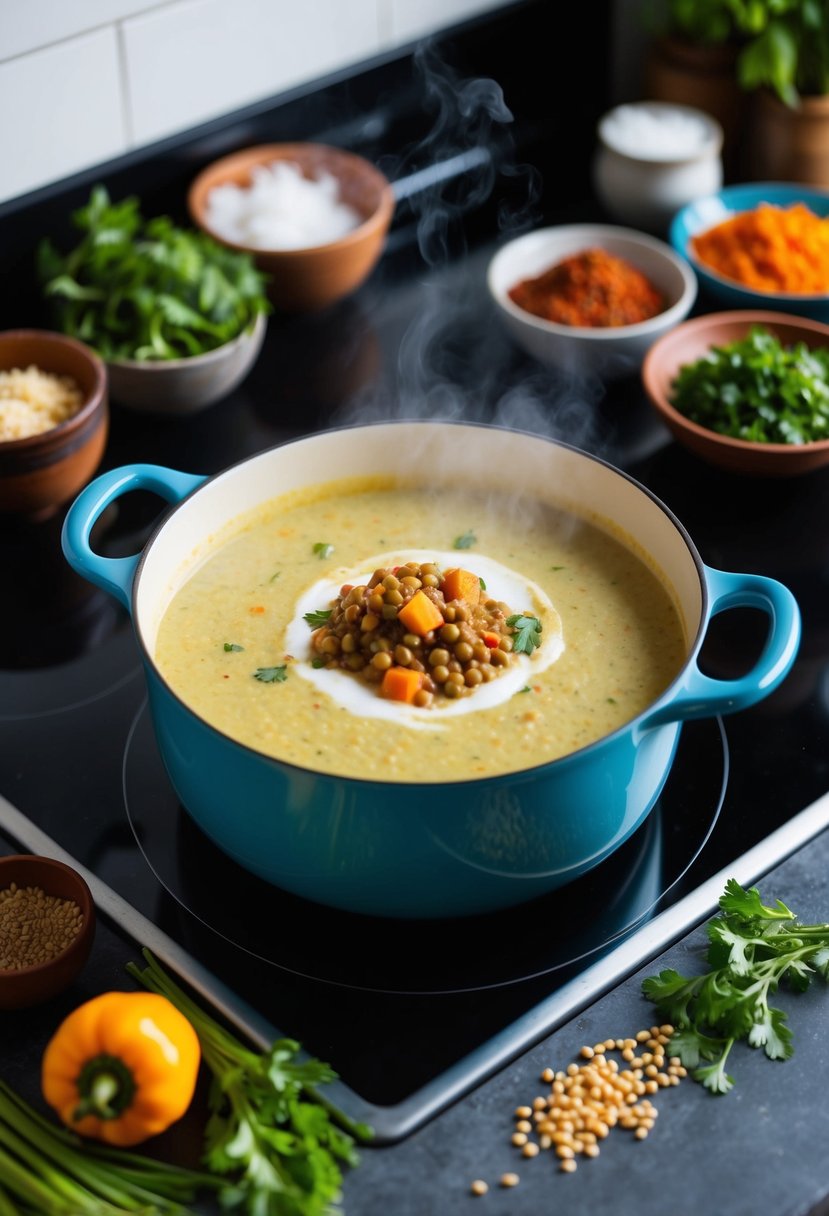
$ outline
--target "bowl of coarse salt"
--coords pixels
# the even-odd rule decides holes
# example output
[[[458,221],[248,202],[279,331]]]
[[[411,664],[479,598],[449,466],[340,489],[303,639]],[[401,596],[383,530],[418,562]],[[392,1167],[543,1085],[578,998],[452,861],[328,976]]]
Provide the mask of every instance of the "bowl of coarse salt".
[[[95,905],[87,883],[75,869],[56,859],[37,855],[22,854],[0,857],[0,1010],[28,1008],[50,999],[69,985],[85,965],[93,943],[95,928]]]
[[[276,308],[292,312],[317,311],[352,293],[365,281],[381,256],[394,209],[394,194],[389,180],[370,162],[357,154],[327,145],[301,142],[257,146],[234,153],[209,165],[195,178],[188,193],[188,208],[193,222],[217,241],[252,255],[258,267],[269,276],[268,294]]]
[[[722,186],[723,174],[721,154],[723,135],[722,127],[711,115],[697,108],[668,102],[643,101],[618,105],[603,116],[598,125],[598,145],[593,162],[594,186],[599,200],[614,219],[660,236],[664,235],[674,214],[691,201],[716,192]]]

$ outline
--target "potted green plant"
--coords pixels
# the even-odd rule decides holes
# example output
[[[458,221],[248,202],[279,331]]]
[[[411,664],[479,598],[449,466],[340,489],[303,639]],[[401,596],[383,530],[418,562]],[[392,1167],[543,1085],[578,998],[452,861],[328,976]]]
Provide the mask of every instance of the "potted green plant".
[[[644,84],[646,96],[650,99],[693,106],[710,114],[720,123],[724,133],[723,158],[726,174],[733,177],[742,135],[747,97],[738,79],[737,60],[744,42],[744,34],[737,10],[743,8],[743,0],[657,0],[647,0],[642,15],[651,35],[644,63]]]
[[[753,94],[750,131],[749,168],[751,176],[761,179],[791,180],[829,187],[829,0],[733,0],[745,41],[737,58],[737,78],[742,89]]]

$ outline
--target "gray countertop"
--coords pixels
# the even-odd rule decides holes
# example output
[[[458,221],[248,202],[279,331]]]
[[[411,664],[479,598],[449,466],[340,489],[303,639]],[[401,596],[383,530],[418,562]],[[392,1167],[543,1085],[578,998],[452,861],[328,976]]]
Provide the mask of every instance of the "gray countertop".
[[[575,1174],[563,1174],[550,1151],[528,1160],[511,1143],[515,1109],[550,1088],[538,1079],[545,1068],[562,1069],[577,1058],[581,1046],[611,1037],[627,1037],[659,1020],[641,992],[641,979],[669,965],[686,974],[701,971],[707,939],[701,926],[452,1107],[396,1146],[363,1150],[361,1165],[346,1180],[344,1210],[351,1216],[415,1216],[468,1210],[478,1216],[536,1216],[541,1212],[604,1216],[629,1211],[646,1216],[813,1216],[829,1210],[829,995],[820,979],[804,994],[779,993],[775,1003],[787,1011],[796,1049],[790,1061],[772,1062],[760,1051],[738,1043],[728,1062],[736,1084],[730,1094],[715,1097],[689,1078],[651,1097],[660,1114],[646,1141],[617,1126],[602,1144],[599,1158],[582,1160]],[[765,900],[782,899],[803,922],[829,920],[829,830],[817,837],[756,882]],[[472,1179],[484,1179],[491,1187],[486,1195],[474,1198],[469,1189]],[[520,1174],[519,1185],[509,1189],[499,1186],[500,1175],[510,1170]]]

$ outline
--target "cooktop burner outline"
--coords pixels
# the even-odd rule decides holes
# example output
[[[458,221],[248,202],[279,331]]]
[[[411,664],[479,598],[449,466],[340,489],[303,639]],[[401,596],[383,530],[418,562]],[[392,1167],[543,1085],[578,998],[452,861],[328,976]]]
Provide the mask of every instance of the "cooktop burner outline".
[[[147,866],[166,893],[211,933],[280,971],[349,990],[401,995],[431,996],[489,990],[563,972],[596,957],[629,933],[663,904],[702,852],[718,820],[728,783],[729,750],[721,718],[685,724],[670,776],[653,812],[629,841],[599,867],[559,891],[494,914],[435,921],[400,921],[358,916],[311,903],[276,888],[240,867],[201,832],[181,805],[165,773],[146,699],[133,719],[124,749],[122,779],[125,814]],[[314,943],[325,939],[336,920],[338,934],[360,942],[358,958],[343,959],[338,952],[321,954]],[[288,919],[295,928],[289,938],[271,933],[268,926]],[[548,925],[545,935],[526,934],[527,923]],[[687,813],[701,803],[705,813],[696,817]],[[219,884],[227,896],[219,902],[213,897]],[[306,966],[308,958],[318,959],[314,970]],[[572,926],[584,923],[580,934]]]

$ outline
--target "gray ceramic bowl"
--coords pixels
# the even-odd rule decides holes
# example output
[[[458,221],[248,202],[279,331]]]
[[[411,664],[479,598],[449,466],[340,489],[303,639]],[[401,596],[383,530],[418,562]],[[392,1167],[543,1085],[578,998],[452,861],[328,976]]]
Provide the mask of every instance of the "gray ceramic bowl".
[[[636,373],[648,348],[660,337],[687,316],[696,298],[697,279],[686,261],[664,242],[637,230],[605,224],[574,224],[554,226],[529,232],[505,243],[492,258],[487,273],[488,289],[502,321],[510,335],[525,351],[541,362],[577,376],[596,375],[608,381]],[[665,311],[640,323],[608,328],[591,328],[559,324],[534,315],[515,304],[508,293],[523,278],[538,275],[561,260],[589,248],[600,248],[629,262],[646,275],[665,297]]]
[[[110,395],[114,403],[133,410],[171,416],[195,413],[221,400],[240,384],[251,369],[261,349],[267,325],[265,314],[258,314],[252,326],[232,341],[210,352],[177,360],[153,361],[114,360],[107,363]]]

